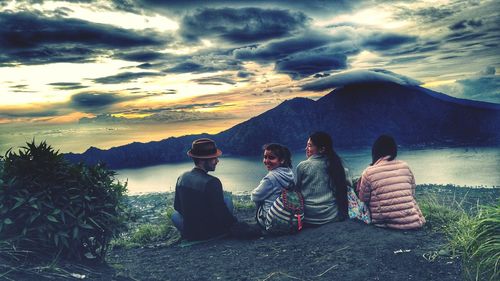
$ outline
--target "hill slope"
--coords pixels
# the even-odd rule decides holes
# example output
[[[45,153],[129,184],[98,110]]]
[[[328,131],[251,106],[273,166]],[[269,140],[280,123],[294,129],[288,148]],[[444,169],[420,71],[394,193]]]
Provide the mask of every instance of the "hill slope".
[[[67,158],[72,161],[84,161],[90,163],[104,161],[112,168],[137,167],[184,160],[187,159],[185,153],[194,139],[201,137],[209,137],[214,138],[226,155],[254,155],[259,153],[263,144],[270,142],[280,142],[294,149],[303,147],[310,133],[320,130],[330,133],[334,140],[334,147],[370,146],[378,135],[385,133],[393,135],[400,144],[405,146],[448,145],[470,144],[475,145],[500,144],[500,105],[453,98],[418,86],[405,86],[393,83],[381,82],[379,83],[349,85],[335,90],[316,101],[303,98],[296,98],[286,101],[272,109],[220,133],[215,135],[193,135],[147,143],[135,143],[106,150],[91,148],[82,154],[66,154]]]

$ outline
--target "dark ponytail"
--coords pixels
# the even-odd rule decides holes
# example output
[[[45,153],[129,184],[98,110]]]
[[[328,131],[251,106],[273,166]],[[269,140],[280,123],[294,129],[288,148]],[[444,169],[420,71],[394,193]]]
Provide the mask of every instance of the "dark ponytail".
[[[322,154],[327,156],[328,161],[327,168],[327,172],[330,177],[333,181],[335,188],[335,193],[338,209],[340,214],[343,219],[347,218],[348,214],[347,195],[347,183],[345,171],[341,159],[338,155],[333,148],[333,143],[330,135],[324,132],[315,132],[309,136],[309,138],[313,144],[317,147],[319,151],[323,150]]]

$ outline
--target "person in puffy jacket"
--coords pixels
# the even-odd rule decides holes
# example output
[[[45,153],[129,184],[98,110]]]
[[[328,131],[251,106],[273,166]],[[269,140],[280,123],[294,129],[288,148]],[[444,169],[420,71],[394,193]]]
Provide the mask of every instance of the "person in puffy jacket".
[[[368,203],[371,214],[372,223],[377,226],[398,229],[416,229],[421,227],[425,224],[425,219],[415,199],[415,190],[416,186],[414,176],[406,162],[395,159],[397,155],[397,146],[393,137],[386,135],[381,135],[374,143],[372,149],[372,164],[364,170],[358,183],[357,190],[361,200]]]

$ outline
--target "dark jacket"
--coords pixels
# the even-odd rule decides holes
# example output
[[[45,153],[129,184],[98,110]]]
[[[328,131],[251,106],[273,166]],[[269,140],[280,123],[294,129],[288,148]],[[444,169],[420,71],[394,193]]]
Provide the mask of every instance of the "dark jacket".
[[[183,238],[190,240],[205,240],[228,232],[230,227],[236,222],[236,218],[230,212],[224,202],[222,185],[219,179],[213,176],[207,174],[207,172],[198,168],[193,168],[192,170],[181,175],[177,180],[174,207],[183,217],[184,221],[184,229]]]

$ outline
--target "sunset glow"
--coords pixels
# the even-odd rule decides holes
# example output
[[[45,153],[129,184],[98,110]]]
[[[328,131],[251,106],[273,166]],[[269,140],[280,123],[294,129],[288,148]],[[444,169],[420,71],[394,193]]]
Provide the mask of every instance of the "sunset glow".
[[[383,3],[368,1],[269,1],[264,5],[234,1],[156,1],[62,1],[9,1],[0,4],[0,152],[26,139],[46,135],[45,125],[64,124],[90,136],[96,132],[83,127],[90,125],[107,133],[88,142],[79,141],[72,130],[60,130],[60,139],[69,138],[57,143],[65,151],[82,150],[91,145],[104,148],[120,143],[154,140],[176,135],[203,132],[217,133],[274,107],[285,100],[297,97],[319,98],[332,90],[334,86],[315,91],[304,90],[304,85],[337,76],[343,79],[354,79],[350,71],[373,71],[414,83],[456,97],[500,104],[499,68],[497,20],[499,15],[497,1],[479,1],[472,4],[460,1],[394,1]]]

